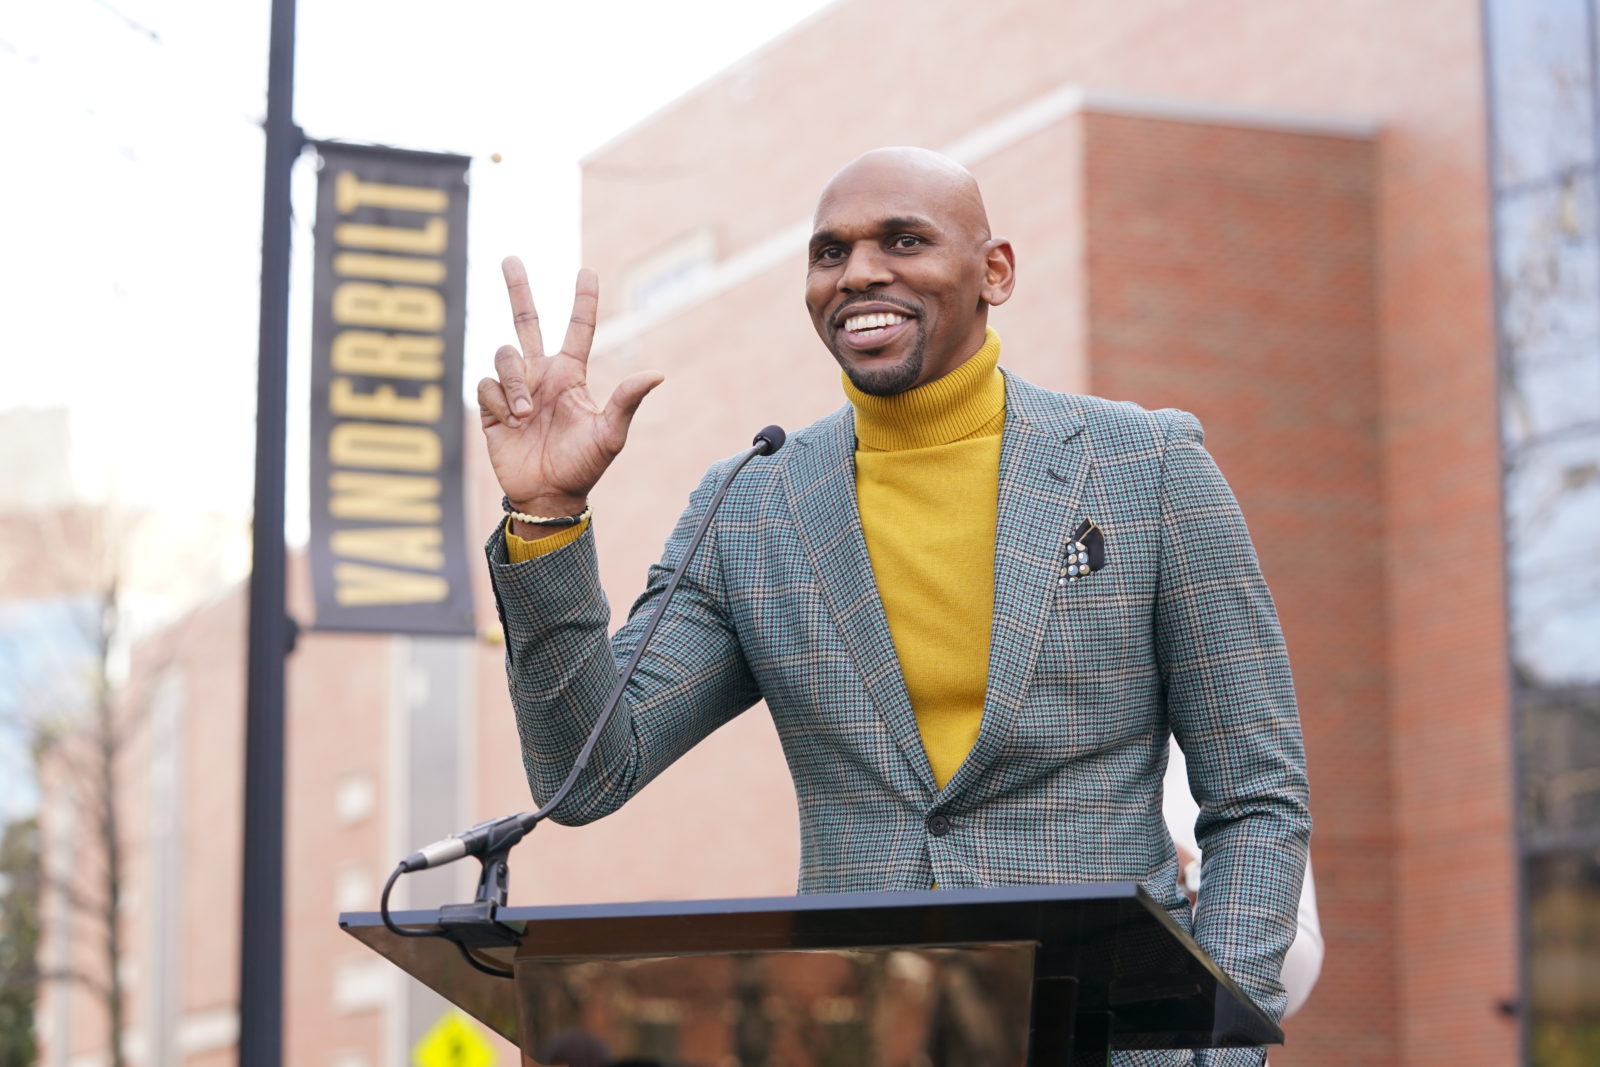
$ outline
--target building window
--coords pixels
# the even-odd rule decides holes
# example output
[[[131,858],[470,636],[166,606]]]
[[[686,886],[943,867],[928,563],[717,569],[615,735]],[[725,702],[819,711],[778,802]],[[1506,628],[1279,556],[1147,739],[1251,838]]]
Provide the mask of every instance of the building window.
[[[375,909],[377,905],[377,895],[372,879],[362,867],[346,866],[338,872],[335,888],[335,909],[340,912],[366,911]]]
[[[622,275],[623,306],[630,312],[648,312],[673,304],[696,292],[709,276],[715,261],[715,243],[710,229],[700,229],[686,236],[627,268]]]
[[[340,822],[345,825],[351,825],[368,817],[373,811],[375,799],[374,786],[370,775],[363,773],[355,773],[343,777],[337,785],[335,801],[335,811]]]

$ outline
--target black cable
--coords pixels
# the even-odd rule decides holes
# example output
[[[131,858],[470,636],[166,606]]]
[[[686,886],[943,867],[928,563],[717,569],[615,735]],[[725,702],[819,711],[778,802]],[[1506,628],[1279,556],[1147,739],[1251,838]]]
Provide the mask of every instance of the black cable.
[[[483,962],[470,951],[467,946],[443,930],[432,930],[412,931],[399,926],[390,918],[389,901],[393,886],[402,874],[409,873],[403,865],[399,865],[391,873],[386,882],[380,897],[380,916],[387,929],[398,936],[412,938],[445,938],[454,945],[468,964],[480,972],[499,978],[515,978],[514,971],[503,969]]]
[[[505,978],[515,978],[515,971],[503,969],[484,963],[462,942],[453,938],[449,939],[454,944],[466,962],[479,971],[494,977]],[[447,937],[448,935],[441,933],[435,936]]]
[[[740,455],[711,500],[687,546],[684,557],[676,568],[619,675],[595,724],[568,773],[550,800],[533,813],[524,816],[524,831],[530,831],[567,796],[584,769],[610,718],[617,708],[639,660],[658,626],[700,543],[721,502],[730,489],[734,478],[753,457],[775,451],[776,447],[765,438],[758,435],[757,443]]]
[[[389,910],[389,900],[392,889],[399,876],[407,872],[404,865],[398,865],[387,879],[380,898],[380,916],[386,928],[397,936],[414,938],[444,936],[439,931],[411,931],[400,927],[392,921]]]
[[[593,727],[568,772],[549,801],[533,813],[522,813],[481,824],[473,829],[483,833],[472,855],[486,851],[503,863],[506,851],[564,800],[587,765],[593,750],[620,701],[644,650],[658,626],[735,476],[757,455],[770,455],[784,444],[783,429],[771,425],[758,434],[751,448],[740,454],[710,501],[663,593],[617,679]],[[471,968],[498,978],[514,978],[516,972],[498,967],[497,961],[479,956],[447,929],[412,931],[401,928],[390,918],[389,897],[398,878],[412,870],[408,860],[418,859],[417,870],[429,865],[427,849],[400,863],[388,877],[380,898],[380,916],[386,928],[396,936],[416,938],[442,937],[451,941]],[[488,917],[492,921],[495,904],[492,893],[487,899]],[[480,884],[480,901],[484,899],[485,887]],[[450,858],[457,858],[462,854],[456,850]],[[485,856],[485,878],[489,870]]]

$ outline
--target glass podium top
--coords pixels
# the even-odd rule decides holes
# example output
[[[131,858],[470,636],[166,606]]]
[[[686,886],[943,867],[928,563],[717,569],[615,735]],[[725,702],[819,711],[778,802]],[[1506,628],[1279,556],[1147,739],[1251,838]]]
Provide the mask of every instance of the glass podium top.
[[[455,945],[441,938],[402,938],[385,929],[377,913],[346,913],[339,921],[346,931],[543,1063],[614,1062],[570,1050],[599,1048],[630,1062],[669,1064],[782,1062],[799,1064],[1026,1063],[1044,1028],[1064,1026],[1080,1043],[1120,1049],[1263,1045],[1281,1042],[1281,1032],[1134,882],[979,889],[503,908],[497,918],[521,938],[518,946],[475,950],[485,962],[515,972],[515,979],[493,977],[470,966]],[[435,911],[394,912],[396,923],[413,931],[436,928]]]

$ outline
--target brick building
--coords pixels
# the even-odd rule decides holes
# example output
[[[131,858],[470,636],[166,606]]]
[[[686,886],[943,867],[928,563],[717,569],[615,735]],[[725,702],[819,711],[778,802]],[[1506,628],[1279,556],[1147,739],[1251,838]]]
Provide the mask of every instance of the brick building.
[[[942,148],[971,167],[1018,259],[1018,293],[991,318],[1004,340],[1002,364],[1045,386],[1195,411],[1244,508],[1283,620],[1302,704],[1316,825],[1313,847],[1328,955],[1320,984],[1273,1064],[1583,1064],[1600,1025],[1597,872],[1600,657],[1591,605],[1600,599],[1600,331],[1597,327],[1593,3],[1145,1],[1116,5],[888,0],[835,5],[591,155],[584,164],[584,254],[606,284],[593,373],[598,389],[644,366],[667,372],[594,500],[605,581],[614,606],[629,603],[698,474],[770,421],[795,428],[842,403],[835,370],[800,310],[804,243],[815,193],[842,162],[878,144]],[[392,862],[416,843],[527,803],[494,644],[307,634],[290,663],[289,1059],[294,1063],[397,1064],[439,1011],[332,927],[336,910],[369,905]],[[618,814],[582,830],[542,829],[513,858],[513,899],[524,903],[787,893],[798,853],[792,791],[771,725],[755,710],[721,730]],[[171,1063],[228,1063],[237,873],[230,812],[237,811],[229,701],[203,706],[188,682],[183,775],[187,853],[167,871],[203,909],[211,951],[189,950],[164,1008]],[[242,603],[209,607],[216,657],[183,669],[242,672]],[[465,890],[463,870],[418,876],[402,893],[418,903]],[[469,497],[489,516],[497,494],[479,469]],[[166,936],[195,938],[196,910]],[[489,596],[480,586],[480,621],[493,634]]]

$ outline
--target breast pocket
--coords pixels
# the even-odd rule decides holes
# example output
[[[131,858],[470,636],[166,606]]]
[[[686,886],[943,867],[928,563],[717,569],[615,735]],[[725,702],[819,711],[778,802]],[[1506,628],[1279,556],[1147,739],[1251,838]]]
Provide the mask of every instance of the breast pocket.
[[[1053,754],[1054,759],[1075,758],[1119,746],[1132,737],[1147,734],[1161,714],[1153,640],[1152,599],[1111,566],[1078,581],[1060,580],[1049,608],[1043,639],[1025,706],[1020,742]]]

